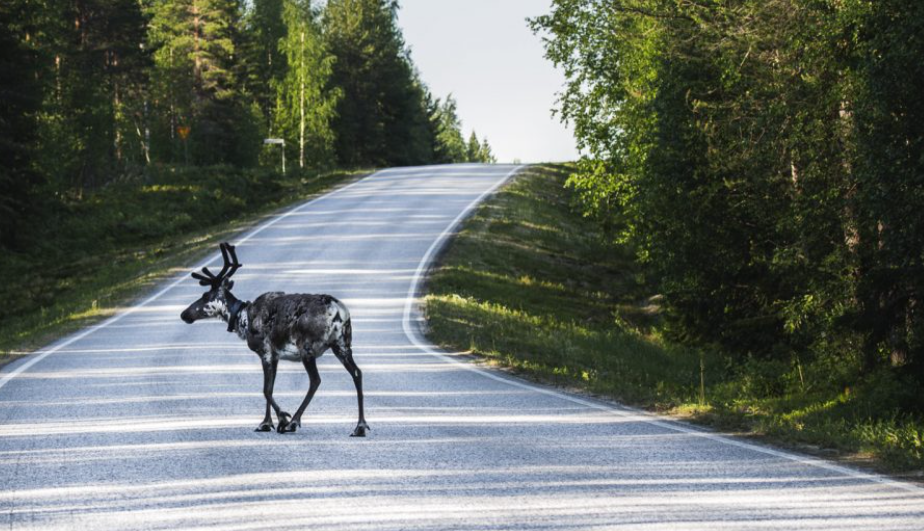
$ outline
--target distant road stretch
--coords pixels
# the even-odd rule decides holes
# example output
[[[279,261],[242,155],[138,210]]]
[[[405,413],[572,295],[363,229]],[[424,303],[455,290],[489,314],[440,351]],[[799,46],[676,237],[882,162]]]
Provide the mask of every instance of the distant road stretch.
[[[385,170],[272,218],[238,239],[238,255],[244,266],[236,275],[235,295],[250,301],[264,291],[327,293],[344,300],[353,314],[355,360],[364,372],[369,437],[348,438],[357,418],[352,380],[330,352],[320,360],[321,387],[296,434],[254,433],[263,415],[262,374],[258,358],[219,322],[182,323],[178,314],[203,291],[186,273],[164,284],[140,304],[0,371],[0,526],[5,529],[343,529],[657,529],[700,530],[741,529],[924,530],[924,489],[829,463],[718,435],[627,409],[533,385],[437,351],[420,337],[414,295],[430,260],[464,214],[518,169],[501,165],[458,165]],[[275,397],[288,412],[295,410],[309,386],[301,364],[281,362]]]

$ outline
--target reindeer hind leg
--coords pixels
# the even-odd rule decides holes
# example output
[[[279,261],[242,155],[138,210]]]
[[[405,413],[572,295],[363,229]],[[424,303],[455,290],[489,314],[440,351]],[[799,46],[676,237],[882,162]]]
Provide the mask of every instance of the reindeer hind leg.
[[[365,437],[366,431],[371,429],[366,422],[364,416],[364,401],[362,385],[362,373],[353,359],[349,333],[349,320],[345,336],[340,342],[332,346],[333,352],[350,374],[353,380],[357,395],[359,419],[356,427],[350,437]]]

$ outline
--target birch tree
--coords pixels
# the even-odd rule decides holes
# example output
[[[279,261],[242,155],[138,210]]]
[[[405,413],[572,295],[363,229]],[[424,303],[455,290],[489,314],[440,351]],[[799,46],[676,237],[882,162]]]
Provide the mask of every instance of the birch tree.
[[[334,58],[327,50],[321,37],[318,14],[309,0],[287,0],[283,8],[283,19],[286,29],[286,36],[279,41],[279,49],[285,57],[288,67],[284,80],[277,89],[276,123],[283,136],[288,140],[287,146],[296,146],[300,169],[310,165],[325,165],[332,162],[334,136],[331,125],[339,95],[339,90],[327,88],[332,69]]]

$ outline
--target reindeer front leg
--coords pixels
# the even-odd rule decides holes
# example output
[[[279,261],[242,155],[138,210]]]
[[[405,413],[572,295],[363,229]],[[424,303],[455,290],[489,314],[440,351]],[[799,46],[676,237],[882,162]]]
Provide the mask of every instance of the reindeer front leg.
[[[278,363],[278,357],[270,354],[270,358],[267,362],[267,355],[261,356],[264,375],[264,380],[263,391],[266,402],[265,416],[263,422],[259,425],[255,431],[262,432],[272,431],[274,427],[271,414],[271,408],[275,411],[281,427],[288,423],[290,418],[289,414],[281,410],[273,397],[273,393]]]
[[[272,370],[269,363],[265,361],[262,363],[263,369],[263,392],[266,399],[265,416],[261,424],[257,427],[255,431],[260,432],[268,432],[274,429],[271,413],[272,391],[273,384],[270,381],[270,374]]]

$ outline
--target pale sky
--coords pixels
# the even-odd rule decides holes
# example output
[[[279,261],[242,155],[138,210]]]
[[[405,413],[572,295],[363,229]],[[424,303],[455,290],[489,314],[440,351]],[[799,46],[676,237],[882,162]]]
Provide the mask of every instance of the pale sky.
[[[499,162],[539,162],[576,160],[578,155],[571,129],[551,115],[557,93],[563,88],[564,76],[545,58],[540,38],[532,34],[524,19],[549,12],[552,0],[401,0],[398,20],[413,60],[434,96],[443,98],[450,93],[455,97],[466,140],[472,129],[481,137],[486,136]]]

